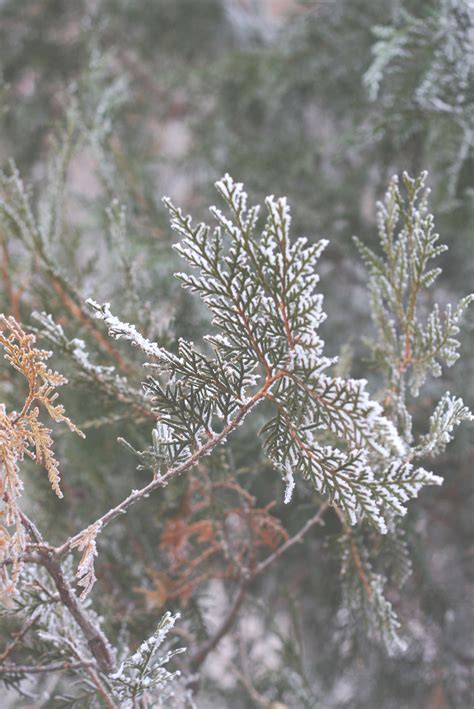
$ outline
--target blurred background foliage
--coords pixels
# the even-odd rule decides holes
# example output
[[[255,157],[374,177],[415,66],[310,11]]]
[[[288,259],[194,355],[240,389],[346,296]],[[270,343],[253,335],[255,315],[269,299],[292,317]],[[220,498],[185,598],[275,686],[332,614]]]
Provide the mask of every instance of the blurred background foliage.
[[[215,198],[211,184],[226,171],[245,184],[255,201],[270,193],[287,195],[293,210],[294,233],[332,240],[323,262],[322,283],[329,318],[323,330],[333,355],[341,351],[353,374],[367,376],[368,361],[363,337],[370,334],[365,276],[352,243],[353,233],[370,243],[376,239],[375,206],[392,174],[428,169],[436,225],[448,247],[436,296],[441,303],[457,300],[473,283],[474,111],[473,9],[464,0],[260,0],[0,0],[0,165],[5,168],[12,157],[28,187],[30,201],[45,234],[45,252],[0,222],[1,270],[0,309],[35,327],[32,310],[51,312],[69,338],[83,337],[98,363],[111,365],[138,385],[142,362],[121,342],[110,351],[102,334],[79,309],[82,297],[112,302],[112,310],[171,348],[179,335],[198,339],[206,327],[204,310],[177,287],[171,233],[160,200],[164,193],[198,217]],[[198,706],[252,707],[265,697],[292,707],[467,707],[474,654],[472,604],[474,581],[472,535],[472,432],[463,429],[436,469],[447,478],[442,489],[427,491],[409,513],[410,541],[416,568],[403,597],[393,596],[410,648],[402,658],[389,658],[363,638],[348,639],[339,609],[338,572],[326,547],[327,532],[319,531],[262,581],[248,602],[236,636],[206,661]],[[55,365],[76,384],[63,393],[68,413],[87,432],[87,445],[67,435],[58,438],[66,501],[53,500],[46,482],[32,469],[26,493],[31,511],[52,542],[86,525],[149,475],[116,440],[119,435],[141,450],[148,445],[152,423],[84,378],[64,352],[57,352]],[[156,593],[156,575],[167,566],[160,540],[167,521],[178,513],[188,482],[183,478],[103,532],[98,567],[101,590],[94,593],[113,633],[125,618],[132,636],[140,640],[162,606],[176,608],[179,602]],[[211,458],[209,474],[224,475],[229,466],[262,506],[282,496],[280,479],[264,461],[248,426],[233,440],[231,456]],[[436,381],[414,415],[421,418],[446,387],[474,405],[474,340],[471,313],[463,330],[463,364]],[[197,587],[182,609],[199,637],[226,590],[221,579]],[[288,530],[295,529],[311,502],[300,489],[296,505],[274,511]],[[234,667],[248,667],[255,695],[239,679]],[[3,396],[15,402],[15,388],[2,371]]]

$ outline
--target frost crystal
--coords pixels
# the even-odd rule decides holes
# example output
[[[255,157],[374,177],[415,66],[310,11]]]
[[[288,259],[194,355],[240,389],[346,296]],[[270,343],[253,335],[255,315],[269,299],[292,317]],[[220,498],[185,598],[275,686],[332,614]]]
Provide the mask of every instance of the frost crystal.
[[[149,700],[160,699],[160,707],[165,701],[170,702],[174,695],[173,686],[180,675],[179,671],[171,672],[164,667],[177,655],[185,651],[185,647],[166,651],[161,656],[156,653],[165,641],[170,631],[181,615],[177,614],[166,613],[161,619],[155,632],[139,646],[137,650],[121,663],[119,668],[110,678],[114,693],[121,702],[120,706],[127,707],[136,706],[136,700],[141,697],[145,697]]]
[[[284,503],[287,504],[291,501],[294,488],[296,484],[294,480],[293,474],[289,465],[287,465],[285,469],[285,473],[283,477],[283,480],[286,484],[284,498]]]

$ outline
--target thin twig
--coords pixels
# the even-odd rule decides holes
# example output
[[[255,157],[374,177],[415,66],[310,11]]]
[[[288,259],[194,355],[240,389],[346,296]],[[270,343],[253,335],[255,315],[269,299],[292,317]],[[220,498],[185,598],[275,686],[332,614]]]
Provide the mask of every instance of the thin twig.
[[[256,406],[266,395],[271,386],[278,380],[285,376],[285,372],[279,371],[271,377],[267,378],[260,390],[243,404],[234,417],[223,429],[220,433],[211,437],[184,462],[170,469],[163,475],[158,477],[142,488],[135,490],[115,507],[109,510],[93,524],[100,525],[101,530],[111,521],[125,512],[138,502],[147,497],[155,490],[166,485],[170,481],[193,467],[203,457],[207,455],[216,447],[225,440],[232,431],[237,428],[248,412]],[[81,538],[82,531],[55,549],[56,556],[60,557],[68,553]]]
[[[35,546],[37,553],[36,562],[42,564],[48,571],[58,591],[60,600],[68,609],[82,631],[88,643],[90,651],[95,659],[100,670],[106,673],[111,672],[114,666],[114,660],[110,644],[105,635],[83,608],[63,572],[60,561],[55,555],[51,553],[51,548],[47,545],[42,545],[42,535],[32,521],[28,518],[26,514],[20,511],[20,518],[22,523],[32,539],[36,542]]]
[[[249,695],[250,699],[254,702],[255,706],[260,706],[269,709],[272,703],[269,701],[258,692],[254,686],[251,679],[247,653],[245,648],[243,639],[241,634],[239,632],[239,647],[242,672],[233,662],[231,665],[232,670]]]
[[[34,613],[31,618],[27,621],[21,630],[13,635],[14,638],[0,655],[0,665],[4,663],[4,662],[27,633],[35,623],[37,619],[37,613]]]
[[[97,690],[104,700],[106,706],[110,709],[118,709],[117,705],[112,698],[104,685],[95,671],[92,666],[86,666],[86,670],[90,677]]]
[[[66,578],[60,564],[59,560],[48,555],[42,555],[42,563],[50,574],[57,588],[61,601],[67,608],[81,629],[88,643],[89,648],[100,670],[105,673],[109,673],[113,670],[115,662],[110,644],[107,638],[98,625],[92,620],[90,616],[81,604],[74,591]]]
[[[235,596],[230,609],[226,617],[212,637],[201,646],[191,659],[191,666],[193,670],[197,670],[202,664],[208,655],[218,644],[223,637],[229,632],[237,617],[238,613],[246,595],[249,581],[245,580],[241,584],[237,593]]]
[[[71,654],[76,657],[78,661],[82,663],[93,684],[94,684],[99,693],[103,698],[107,707],[110,709],[117,709],[117,706],[108,691],[108,689],[101,680],[96,671],[96,664],[94,663],[90,665],[87,662],[82,656],[77,647],[72,641],[64,637],[63,641],[70,650]]]
[[[303,539],[309,530],[314,526],[318,524],[325,524],[322,520],[323,516],[331,505],[330,502],[324,502],[321,506],[316,514],[307,521],[297,533],[283,544],[274,552],[256,566],[252,573],[252,578],[254,578],[263,572],[291,547],[303,541]]]
[[[65,661],[63,662],[51,663],[47,665],[39,665],[35,666],[25,665],[18,665],[15,663],[8,663],[0,664],[0,673],[5,674],[36,674],[59,671],[66,671],[78,669],[94,665],[94,661],[78,662],[69,662]]]
[[[246,595],[250,583],[285,553],[296,544],[301,543],[309,530],[317,524],[323,524],[322,518],[327,510],[331,506],[329,502],[325,502],[319,509],[317,513],[306,522],[297,533],[283,544],[274,552],[256,566],[242,582],[236,594],[228,612],[225,618],[213,636],[202,645],[193,656],[191,660],[191,666],[193,670],[197,670],[202,664],[210,652],[215,649],[219,642],[229,631],[233,625]]]

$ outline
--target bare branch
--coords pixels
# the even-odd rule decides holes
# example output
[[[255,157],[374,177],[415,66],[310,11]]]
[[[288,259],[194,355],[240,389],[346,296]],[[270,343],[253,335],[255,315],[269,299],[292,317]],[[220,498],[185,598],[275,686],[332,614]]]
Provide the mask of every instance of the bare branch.
[[[254,578],[263,572],[290,548],[296,544],[302,542],[308,531],[314,526],[318,524],[324,524],[322,517],[331,506],[330,502],[326,502],[319,508],[318,512],[305,523],[298,533],[297,533],[283,544],[273,553],[257,565],[257,566],[252,573],[252,578]]]
[[[100,670],[106,674],[112,671],[115,663],[111,647],[107,638],[100,628],[96,625],[82,606],[74,591],[71,587],[64,574],[60,564],[59,560],[48,555],[42,555],[42,563],[50,574],[56,586],[62,603],[66,606],[81,629],[88,643],[90,651],[95,659]]]
[[[251,571],[249,576],[243,580],[228,611],[227,615],[213,636],[201,646],[191,659],[191,666],[195,671],[200,667],[210,652],[215,649],[221,640],[229,631],[237,618],[238,614],[246,595],[250,583],[285,553],[296,544],[301,543],[308,531],[317,524],[324,524],[322,517],[331,505],[326,501],[319,509],[317,513],[306,522],[297,533],[283,544],[273,553],[261,562]]]
[[[0,655],[0,666],[6,660],[18,644],[23,638],[35,623],[37,619],[37,613],[35,613],[25,624],[21,630],[13,635],[14,639],[12,641]]]

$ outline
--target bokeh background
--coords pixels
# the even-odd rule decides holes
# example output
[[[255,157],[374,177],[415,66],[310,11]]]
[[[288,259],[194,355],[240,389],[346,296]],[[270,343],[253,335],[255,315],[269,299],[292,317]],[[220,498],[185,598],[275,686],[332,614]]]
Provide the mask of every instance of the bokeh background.
[[[322,286],[328,318],[323,331],[331,354],[344,354],[355,376],[368,373],[364,337],[371,334],[365,275],[352,241],[353,234],[376,244],[375,205],[393,174],[428,169],[432,209],[443,242],[449,245],[435,297],[440,303],[455,302],[472,288],[474,267],[473,199],[474,195],[474,32],[472,3],[457,0],[103,0],[0,0],[0,165],[14,158],[40,217],[52,225],[49,256],[80,296],[113,303],[113,310],[165,343],[182,334],[198,340],[207,326],[206,314],[174,282],[173,238],[160,198],[165,194],[198,218],[216,198],[212,185],[225,171],[244,182],[254,202],[269,194],[286,195],[292,207],[294,233],[331,240],[322,265]],[[291,707],[464,709],[472,704],[472,669],[474,661],[472,428],[465,427],[434,469],[446,478],[443,488],[425,491],[407,516],[415,570],[403,594],[392,596],[410,645],[406,655],[393,659],[366,641],[349,642],[342,631],[337,570],[319,532],[258,587],[237,630],[207,662],[198,706],[258,707],[232,670],[244,647],[259,695]],[[116,444],[121,435],[139,449],[148,445],[150,425],[134,419],[126,405],[119,409],[71,370],[67,358],[58,354],[56,363],[77,385],[64,394],[70,416],[87,430],[87,447],[68,436],[58,438],[68,510],[52,499],[46,484],[32,470],[29,506],[51,539],[58,541],[98,516],[109,502],[146,479],[132,455]],[[95,599],[113,629],[128,612],[138,639],[165,601],[152,602],[142,591],[154,587],[162,516],[179,505],[180,485],[157,504],[149,502],[106,533],[98,564],[102,588]],[[106,365],[106,354],[51,280],[51,272],[40,256],[0,226],[1,263],[0,308],[30,323],[32,310],[50,311],[71,337],[82,336]],[[427,414],[446,388],[474,405],[474,320],[471,312],[462,327],[462,362],[430,385],[413,410],[423,431]],[[261,466],[252,490],[263,501],[281,497],[280,481],[262,460],[251,430],[242,432],[232,450],[237,468]],[[224,591],[219,579],[209,582],[182,610],[197,627],[218,617]],[[111,231],[107,211],[114,197],[127,207],[127,240]],[[306,501],[282,513],[286,527],[297,526]],[[374,374],[370,385],[375,393],[380,382]]]

